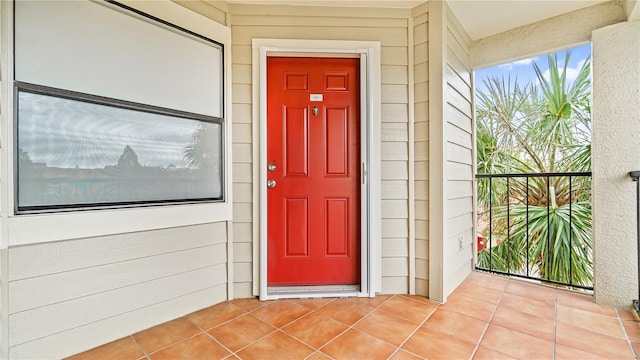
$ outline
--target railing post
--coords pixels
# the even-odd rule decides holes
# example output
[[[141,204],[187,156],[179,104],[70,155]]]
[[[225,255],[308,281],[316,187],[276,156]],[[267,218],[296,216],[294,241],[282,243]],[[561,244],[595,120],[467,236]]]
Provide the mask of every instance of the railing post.
[[[634,182],[636,182],[636,189],[637,209],[636,213],[637,217],[636,221],[637,229],[637,251],[638,259],[637,257],[638,267],[638,299],[636,299],[632,302],[637,313],[640,315],[640,180],[639,182],[640,175],[640,171],[631,171],[629,174]]]

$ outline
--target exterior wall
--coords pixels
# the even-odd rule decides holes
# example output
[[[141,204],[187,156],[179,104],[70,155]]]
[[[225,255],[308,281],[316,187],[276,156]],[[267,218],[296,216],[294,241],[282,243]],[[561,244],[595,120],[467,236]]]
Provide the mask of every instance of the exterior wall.
[[[640,143],[637,138],[640,131],[640,68],[637,63],[640,56],[640,21],[609,26],[593,32],[593,139],[592,143],[594,259],[595,267],[595,296],[598,303],[615,306],[631,306],[632,300],[638,298],[636,215],[636,183],[631,181],[627,172],[640,169]]]
[[[475,144],[473,140],[474,125],[473,118],[472,91],[473,91],[469,50],[472,42],[448,7],[446,13],[446,62],[444,79],[446,83],[444,116],[446,123],[444,147],[445,171],[444,243],[443,252],[444,293],[446,297],[473,271],[473,240],[475,236],[473,214],[474,216],[474,173],[473,160],[475,152]]]
[[[414,140],[413,145],[415,153],[415,160],[413,164],[415,171],[415,199],[414,204],[415,216],[415,294],[425,296],[429,296],[429,255],[428,220],[429,199],[428,195],[429,181],[428,163],[429,159],[429,123],[428,112],[429,100],[428,91],[429,87],[428,16],[428,7],[426,4],[413,9],[412,13],[413,21],[413,36],[414,86],[415,98],[413,103],[414,111]]]
[[[624,5],[626,17],[628,21],[636,21],[640,20],[640,3],[636,0],[625,0]]]
[[[382,228],[381,291],[385,293],[407,293],[409,289],[409,216],[408,179],[409,173],[408,56],[408,10],[390,9],[272,6],[232,4],[230,8],[232,29],[234,80],[234,121],[239,127],[234,130],[234,183],[245,190],[236,188],[234,215],[235,297],[244,297],[258,294],[257,281],[251,281],[258,278],[256,258],[258,239],[256,195],[243,197],[240,193],[244,191],[248,194],[253,187],[254,175],[258,173],[258,145],[252,147],[258,127],[251,115],[252,86],[251,81],[251,43],[253,38],[381,41],[382,117],[382,209]]]
[[[196,226],[73,240],[12,248],[8,250],[9,290],[9,358],[58,358],[68,356],[178,317],[225,300],[227,296],[226,248],[227,237],[226,222]]]
[[[445,302],[447,297],[472,270],[474,233],[473,226],[473,163],[474,145],[472,140],[473,126],[472,87],[469,52],[471,41],[444,2],[430,3],[429,16],[429,206],[429,262],[430,272],[429,297],[434,300]]]
[[[16,235],[17,229],[3,211],[2,236],[0,242],[0,359],[53,359],[66,357],[176,318],[228,299],[233,294],[228,287],[228,255],[233,251],[226,245],[232,237],[230,222],[203,218],[198,215],[190,218],[191,223],[176,225],[181,211],[188,207],[166,207],[140,209],[147,215],[143,216],[134,208],[122,224],[115,224],[113,214],[120,211],[82,212],[97,215],[92,221],[63,223],[52,219],[47,226],[35,227],[31,234],[18,234],[33,244],[15,246],[7,234]],[[158,9],[169,8],[172,16],[193,20],[191,12],[169,3],[158,3]],[[204,3],[188,3],[190,8],[208,9],[209,14],[220,13],[220,9]],[[2,52],[8,55],[7,30],[4,12]],[[11,85],[4,83],[2,97],[11,96]],[[3,106],[2,131],[6,130],[7,107]],[[4,58],[2,81],[10,80]],[[229,211],[221,216],[227,221],[232,216]],[[197,16],[193,27],[203,24]],[[2,202],[6,204],[7,193],[3,192]],[[213,23],[205,20],[209,30]],[[220,21],[227,17],[217,15]],[[7,166],[3,156],[3,167]]]

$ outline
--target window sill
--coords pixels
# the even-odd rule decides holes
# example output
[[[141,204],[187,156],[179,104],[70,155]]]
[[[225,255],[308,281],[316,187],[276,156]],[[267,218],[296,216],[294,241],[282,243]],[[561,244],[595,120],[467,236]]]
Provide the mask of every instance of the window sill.
[[[232,204],[226,203],[189,204],[181,205],[90,211],[40,214],[13,216],[8,218],[8,245],[13,246],[34,244],[52,241],[57,241],[117,234],[193,225],[232,220]]]

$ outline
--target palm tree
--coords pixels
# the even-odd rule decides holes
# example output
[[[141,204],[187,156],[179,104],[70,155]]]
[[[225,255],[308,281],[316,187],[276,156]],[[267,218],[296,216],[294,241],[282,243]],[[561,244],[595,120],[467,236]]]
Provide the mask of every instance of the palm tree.
[[[478,173],[514,173],[590,171],[590,60],[585,61],[573,83],[567,80],[570,52],[567,52],[563,63],[559,64],[553,53],[548,56],[549,72],[545,74],[537,63],[532,63],[540,85],[520,86],[516,80],[491,78],[484,81],[486,91],[478,91],[477,126],[477,155]],[[490,224],[494,248],[482,250],[478,255],[478,266],[509,272],[535,274],[539,277],[561,282],[588,285],[592,283],[591,230],[590,177],[541,177],[499,179],[478,179],[478,198],[480,222],[489,223],[485,209],[493,208]]]

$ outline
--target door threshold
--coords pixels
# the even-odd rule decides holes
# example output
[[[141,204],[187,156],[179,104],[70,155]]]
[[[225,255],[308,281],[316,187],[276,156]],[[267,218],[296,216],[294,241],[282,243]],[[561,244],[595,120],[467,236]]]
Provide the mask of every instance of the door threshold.
[[[368,297],[368,294],[360,292],[360,285],[317,285],[315,286],[271,286],[267,287],[267,297],[260,300],[268,300],[294,298],[313,298],[336,297]]]

